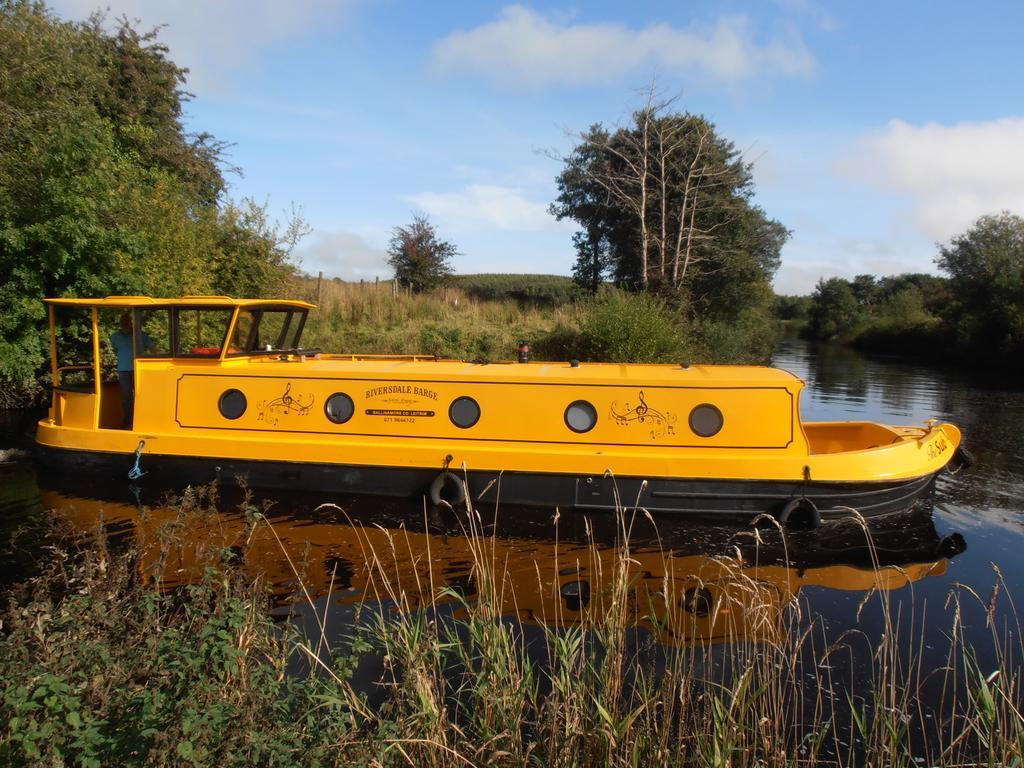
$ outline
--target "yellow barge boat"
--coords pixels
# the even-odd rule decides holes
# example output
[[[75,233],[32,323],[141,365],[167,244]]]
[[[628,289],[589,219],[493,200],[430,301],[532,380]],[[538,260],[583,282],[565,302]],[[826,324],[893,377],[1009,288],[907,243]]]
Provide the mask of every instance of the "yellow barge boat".
[[[788,372],[768,367],[732,366],[460,361],[413,355],[341,355],[300,347],[310,305],[301,301],[243,300],[217,296],[174,299],[111,296],[103,299],[49,299],[53,393],[49,415],[38,423],[37,441],[44,459],[93,471],[142,472],[186,482],[232,481],[243,475],[252,486],[350,491],[461,502],[467,489],[475,501],[497,501],[587,509],[641,507],[653,512],[709,516],[770,514],[789,524],[816,525],[823,519],[850,515],[850,508],[868,516],[903,510],[932,492],[937,473],[963,458],[960,432],[954,425],[890,426],[866,422],[800,422],[799,399],[804,382]],[[120,316],[132,370],[119,372],[121,382],[106,380],[101,328],[112,313]],[[59,321],[67,313],[78,313],[91,360],[69,359]]]

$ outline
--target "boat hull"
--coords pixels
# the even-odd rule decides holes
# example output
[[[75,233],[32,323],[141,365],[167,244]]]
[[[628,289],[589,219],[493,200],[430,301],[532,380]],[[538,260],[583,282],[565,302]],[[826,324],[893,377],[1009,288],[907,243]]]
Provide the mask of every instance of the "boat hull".
[[[866,518],[905,511],[932,495],[938,471],[915,478],[865,482],[851,482],[694,478],[669,478],[533,472],[464,471],[451,468],[451,473],[464,481],[474,504],[496,503],[582,510],[610,510],[639,507],[654,513],[713,518],[723,517],[751,519],[763,513],[778,518],[793,501],[810,500],[823,520],[849,517],[853,509]],[[144,474],[132,482],[180,487],[186,484],[247,484],[250,488],[367,494],[430,500],[440,474],[438,469],[176,456],[145,453],[139,464]],[[116,482],[129,482],[128,474],[135,464],[135,454],[78,450],[38,445],[39,460],[43,465]],[[447,478],[449,494],[455,478]]]

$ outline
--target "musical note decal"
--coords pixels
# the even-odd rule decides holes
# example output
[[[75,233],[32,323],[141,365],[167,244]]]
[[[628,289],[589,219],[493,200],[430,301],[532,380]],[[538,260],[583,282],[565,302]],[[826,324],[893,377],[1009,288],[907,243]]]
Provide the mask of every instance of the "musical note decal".
[[[286,385],[284,393],[273,400],[260,402],[257,406],[258,412],[257,421],[262,421],[271,426],[276,426],[283,417],[294,416],[301,417],[309,414],[315,399],[312,394],[308,395],[308,401],[305,395],[291,396],[291,382]]]
[[[677,420],[677,416],[667,411],[661,411],[650,407],[645,398],[644,391],[640,390],[638,394],[639,403],[635,406],[631,406],[630,402],[626,402],[624,408],[620,411],[618,401],[613,402],[611,406],[611,417],[613,422],[623,427],[627,427],[633,424],[639,424],[648,429],[651,439],[655,439],[668,435],[675,435],[674,426]]]

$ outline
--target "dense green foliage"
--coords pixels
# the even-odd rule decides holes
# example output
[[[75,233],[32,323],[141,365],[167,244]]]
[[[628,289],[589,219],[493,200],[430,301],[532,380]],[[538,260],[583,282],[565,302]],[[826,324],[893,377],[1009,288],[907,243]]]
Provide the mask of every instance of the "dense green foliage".
[[[451,260],[458,252],[452,243],[442,240],[426,216],[416,215],[410,225],[394,227],[388,250],[388,261],[394,270],[396,279],[400,285],[407,286],[416,292],[432,289],[444,283],[452,273]]]
[[[783,321],[793,321],[799,323],[806,322],[809,314],[811,301],[809,296],[800,296],[776,295],[773,312],[776,318]]]
[[[941,359],[994,364],[1017,370],[1024,368],[1024,219],[1005,212],[997,216],[983,216],[969,230],[941,247],[936,262],[949,278],[917,273],[880,278],[862,274],[850,281],[838,277],[820,281],[810,300],[806,333],[811,338],[842,341],[870,349]]]
[[[707,323],[736,327],[734,338],[740,334],[741,318],[757,312],[762,324],[770,324],[772,297],[769,284],[780,263],[780,251],[790,232],[753,203],[753,169],[732,142],[721,136],[706,118],[686,112],[670,112],[671,102],[657,104],[652,99],[632,116],[631,125],[610,131],[598,123],[580,135],[557,180],[560,195],[550,209],[558,219],[572,219],[582,227],[573,239],[578,253],[574,274],[578,284],[594,293],[607,277],[622,288],[654,291],[675,305],[684,324],[694,328]],[[758,346],[757,340],[738,340],[752,350]]]
[[[281,234],[268,223],[264,209],[248,200],[239,205],[223,200],[222,145],[206,134],[190,135],[182,125],[185,73],[171,61],[153,33],[141,34],[123,20],[113,32],[106,31],[100,17],[85,23],[63,22],[52,15],[43,4],[29,0],[0,0],[0,217],[0,301],[6,310],[0,316],[0,379],[8,388],[30,384],[45,366],[46,353],[44,296],[90,296],[116,294],[228,293],[247,296],[266,290],[288,272],[288,253],[302,229],[297,223]]]
[[[335,764],[337,741],[350,727],[320,695],[333,691],[314,677],[305,681],[283,674],[292,652],[291,632],[279,633],[267,611],[268,597],[257,582],[239,577],[228,564],[208,570],[206,579],[177,593],[159,593],[140,584],[139,552],[108,551],[101,541],[82,549],[65,543],[56,549],[63,555],[46,564],[39,575],[9,596],[0,639],[0,721],[0,761],[5,765],[147,766],[168,765],[249,766],[253,765],[310,766]]]
[[[548,306],[556,306],[570,302],[576,298],[578,289],[571,278],[558,275],[528,274],[471,274],[454,276],[451,284],[474,298],[482,300],[500,300],[512,299],[525,305]]]
[[[905,274],[877,279],[870,275],[859,275],[851,281],[840,278],[821,280],[810,300],[804,334],[810,338],[850,343],[864,348],[922,356],[930,356],[953,353],[947,344],[948,328],[943,318],[949,306],[950,294],[949,280],[926,274]]]
[[[858,302],[850,282],[842,278],[835,277],[818,281],[808,313],[809,322],[808,329],[813,336],[825,340],[831,340],[858,327],[863,318],[862,307]]]
[[[1016,361],[1016,367],[1024,367],[1024,218],[1003,211],[1000,215],[982,217],[965,233],[953,238],[950,244],[941,247],[937,262],[940,268],[950,276],[952,299],[946,315],[961,345],[984,344],[988,353],[1001,359]]]
[[[648,294],[630,294],[619,291],[603,291],[583,306],[578,333],[573,341],[573,352],[570,356],[581,360],[615,362],[680,362],[688,356],[690,339],[680,332],[679,318],[663,300]]]

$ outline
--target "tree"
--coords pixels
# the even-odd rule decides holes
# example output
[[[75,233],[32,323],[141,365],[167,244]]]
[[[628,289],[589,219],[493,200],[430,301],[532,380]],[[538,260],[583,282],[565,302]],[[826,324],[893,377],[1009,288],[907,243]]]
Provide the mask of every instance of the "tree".
[[[949,244],[940,246],[936,262],[940,269],[950,275],[954,299],[947,313],[947,320],[953,323],[961,341],[972,346],[991,350],[1020,366],[1020,355],[1024,354],[1024,218],[1005,211],[997,215],[981,216],[968,231],[953,238]]]
[[[812,337],[824,340],[831,340],[839,337],[851,335],[864,318],[854,290],[850,282],[841,278],[820,279],[811,298],[808,329]]]
[[[181,122],[185,72],[172,61],[154,33],[140,34],[123,20],[109,33],[98,15],[84,23],[61,21],[35,0],[0,0],[0,207],[0,378],[0,408],[45,375],[48,350],[44,296],[100,296],[120,293],[165,295],[221,292],[252,296],[271,290],[292,269],[290,255],[295,235],[304,231],[299,223],[281,235],[266,223],[265,208],[223,200],[222,145],[207,135],[191,136]]]
[[[573,234],[573,242],[577,252],[577,259],[573,269],[573,279],[576,284],[594,295],[605,280],[611,266],[610,244],[607,238],[596,227],[586,231],[580,231]]]
[[[395,227],[388,247],[389,263],[395,271],[395,278],[401,284],[410,286],[413,291],[419,292],[431,289],[445,282],[452,273],[450,261],[458,252],[455,245],[439,238],[435,228],[424,214],[416,214],[411,225]]]
[[[588,247],[578,248],[579,262],[594,258],[595,244],[604,238],[616,283],[627,287],[668,289],[675,292],[690,292],[691,298],[705,296],[723,283],[769,282],[779,264],[779,252],[789,232],[752,203],[753,185],[752,168],[731,142],[717,135],[713,125],[706,118],[684,112],[672,112],[673,100],[658,101],[652,89],[643,107],[633,114],[631,124],[610,132],[598,123],[575,137],[577,142],[558,177],[559,196],[550,209],[557,218],[577,220],[586,233]],[[707,281],[708,277],[717,273],[723,279]]]
[[[878,284],[874,275],[866,274],[856,275],[851,284],[852,289],[859,305],[864,308],[871,308],[876,302],[879,290]]]

